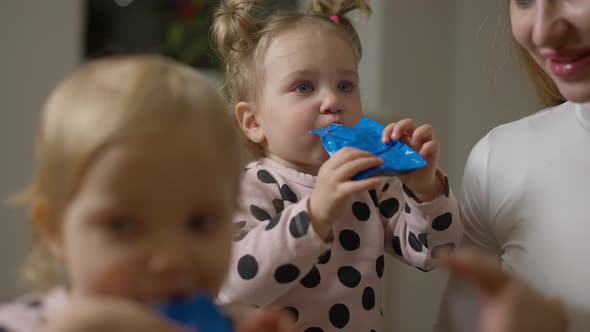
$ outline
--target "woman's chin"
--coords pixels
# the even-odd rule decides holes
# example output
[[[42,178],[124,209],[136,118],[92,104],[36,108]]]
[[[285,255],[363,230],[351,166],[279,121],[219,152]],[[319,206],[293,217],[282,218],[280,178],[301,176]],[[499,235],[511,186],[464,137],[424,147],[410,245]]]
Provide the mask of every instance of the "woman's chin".
[[[586,103],[590,102],[590,76],[587,80],[581,81],[572,82],[557,80],[555,80],[557,86],[560,92],[564,98],[570,101],[578,103]]]

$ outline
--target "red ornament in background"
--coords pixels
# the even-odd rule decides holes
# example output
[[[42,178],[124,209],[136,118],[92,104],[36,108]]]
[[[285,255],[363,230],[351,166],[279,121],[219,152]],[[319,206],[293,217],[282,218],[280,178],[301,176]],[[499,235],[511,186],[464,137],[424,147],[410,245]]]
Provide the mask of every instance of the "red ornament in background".
[[[190,0],[186,0],[180,3],[178,8],[179,16],[185,21],[191,21],[199,12],[200,11],[194,3],[194,2]]]
[[[212,21],[212,9],[219,4],[218,0],[83,0],[85,4],[85,13],[84,58],[92,59],[104,56],[120,54],[155,53],[166,55],[198,68],[219,69],[219,64],[210,46],[209,33]],[[295,4],[296,0],[266,0],[271,7],[296,8]],[[247,27],[254,22],[243,21],[242,24]]]

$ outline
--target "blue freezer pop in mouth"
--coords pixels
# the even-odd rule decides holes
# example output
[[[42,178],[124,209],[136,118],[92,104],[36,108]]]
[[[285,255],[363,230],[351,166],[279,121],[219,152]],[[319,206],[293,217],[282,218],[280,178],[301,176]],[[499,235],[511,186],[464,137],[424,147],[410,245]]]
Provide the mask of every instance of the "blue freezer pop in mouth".
[[[428,164],[416,151],[406,144],[398,140],[382,143],[381,138],[384,127],[377,122],[364,116],[355,127],[349,127],[338,124],[332,124],[324,128],[317,129],[310,131],[310,133],[319,135],[326,150],[331,156],[339,150],[345,147],[352,147],[367,151],[384,160],[383,166],[368,169],[361,172],[354,176],[352,180],[359,180],[377,176],[391,176],[407,174]]]

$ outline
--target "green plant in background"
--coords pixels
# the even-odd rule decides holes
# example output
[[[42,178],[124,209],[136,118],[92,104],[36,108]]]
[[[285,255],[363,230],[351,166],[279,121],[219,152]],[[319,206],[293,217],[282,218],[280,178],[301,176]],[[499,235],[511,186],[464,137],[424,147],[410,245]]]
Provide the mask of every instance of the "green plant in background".
[[[210,47],[209,40],[209,31],[212,21],[212,8],[216,5],[217,1],[209,0],[178,0],[172,10],[170,20],[164,32],[163,53],[167,54],[195,67],[209,67],[216,66],[215,56]]]
[[[209,31],[212,21],[212,11],[220,0],[86,0],[86,32],[84,40],[84,55],[89,59],[103,56],[119,54],[154,53],[163,54],[177,59],[194,67],[205,68],[220,68],[214,52],[210,47],[209,36]],[[268,5],[264,9],[270,11],[277,8],[296,8],[296,0],[266,0]]]

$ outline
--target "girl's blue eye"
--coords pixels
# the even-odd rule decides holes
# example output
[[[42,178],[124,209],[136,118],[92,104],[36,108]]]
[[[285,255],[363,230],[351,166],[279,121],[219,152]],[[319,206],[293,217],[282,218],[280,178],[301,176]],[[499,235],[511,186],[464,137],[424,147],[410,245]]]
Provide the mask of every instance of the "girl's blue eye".
[[[534,0],[514,0],[514,1],[518,7],[523,8],[529,7],[531,5]]]
[[[351,92],[353,88],[353,84],[350,82],[340,82],[338,85],[338,90],[341,92]]]
[[[295,89],[298,93],[307,94],[312,92],[313,91],[313,87],[308,83],[300,83],[302,84],[298,84]]]

